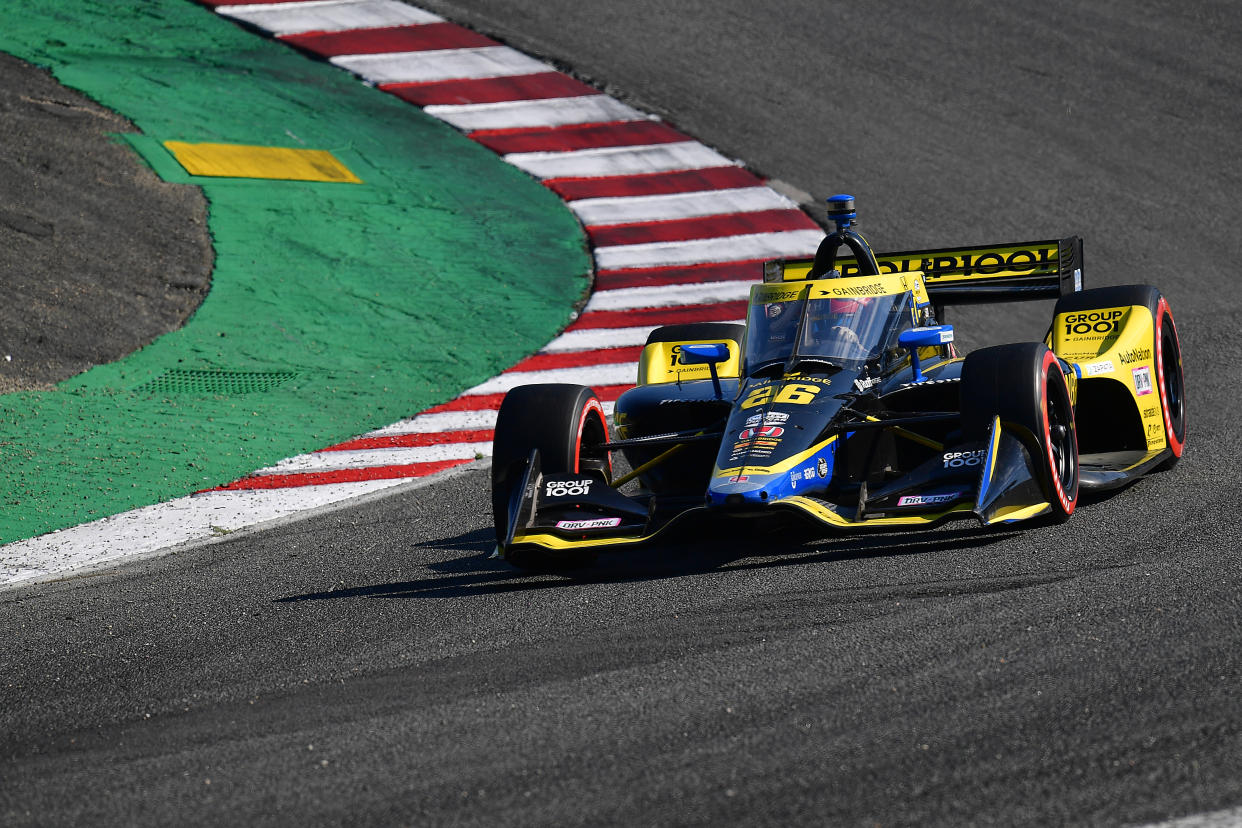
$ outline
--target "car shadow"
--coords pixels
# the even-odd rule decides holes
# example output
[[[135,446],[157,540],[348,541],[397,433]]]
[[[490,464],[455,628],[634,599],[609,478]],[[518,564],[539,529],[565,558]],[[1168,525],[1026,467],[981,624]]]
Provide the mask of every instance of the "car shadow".
[[[1009,539],[1022,531],[1000,527],[945,528],[926,535],[890,532],[838,538],[747,538],[711,538],[677,543],[667,542],[623,551],[601,554],[594,567],[548,573],[521,570],[493,555],[494,537],[490,528],[420,543],[418,547],[469,550],[468,554],[429,564],[436,576],[287,596],[275,599],[276,603],[367,598],[410,598],[441,599],[549,589],[563,589],[598,583],[649,582],[724,570],[750,571],[873,558],[973,550]]]

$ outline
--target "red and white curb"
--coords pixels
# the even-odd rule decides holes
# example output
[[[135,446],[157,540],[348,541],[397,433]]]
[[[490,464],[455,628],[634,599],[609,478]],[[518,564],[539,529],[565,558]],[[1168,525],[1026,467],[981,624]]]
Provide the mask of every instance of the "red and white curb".
[[[183,543],[218,536],[425,477],[489,456],[496,411],[507,389],[527,383],[568,382],[594,387],[610,414],[614,399],[636,382],[636,362],[647,334],[658,325],[703,321],[741,321],[748,293],[766,259],[812,255],[825,234],[794,202],[729,159],[660,121],[560,72],[549,65],[424,10],[393,0],[289,0],[263,3],[198,0],[205,6],[331,63],[449,123],[555,191],[583,223],[597,264],[595,289],[583,312],[565,331],[536,354],[451,401],[345,443],[287,459],[224,487],[0,547],[0,585],[43,578],[63,571],[161,551]]]

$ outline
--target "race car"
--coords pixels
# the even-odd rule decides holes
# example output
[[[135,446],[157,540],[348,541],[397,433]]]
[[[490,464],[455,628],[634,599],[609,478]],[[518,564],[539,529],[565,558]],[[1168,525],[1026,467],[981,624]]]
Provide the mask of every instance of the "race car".
[[[584,566],[601,550],[631,546],[711,526],[817,524],[832,530],[931,526],[962,517],[987,525],[1035,519],[1064,521],[1074,512],[1080,491],[1114,488],[1176,463],[1183,453],[1187,421],[1180,344],[1170,305],[1154,286],[1136,285],[1083,289],[1081,238],[877,254],[856,229],[854,197],[840,194],[827,200],[835,231],[827,234],[813,259],[770,261],[750,291],[746,324],[704,323],[665,326],[651,331],[637,366],[637,385],[615,400],[613,440],[604,407],[591,388],[564,384],[525,385],[510,390],[500,407],[494,435],[492,474],[493,513],[499,553],[516,566],[544,570]],[[959,356],[952,325],[940,323],[949,304],[1056,299],[1052,323],[1044,340],[987,347]],[[614,476],[612,457],[619,452],[631,470]]]

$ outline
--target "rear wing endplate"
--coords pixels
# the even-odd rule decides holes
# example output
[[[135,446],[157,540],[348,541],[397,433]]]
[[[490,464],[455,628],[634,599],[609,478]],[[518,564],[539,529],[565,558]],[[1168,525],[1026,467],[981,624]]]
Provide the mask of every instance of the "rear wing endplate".
[[[1049,299],[1082,290],[1082,238],[1073,236],[1064,239],[1013,243],[981,247],[965,247],[875,254],[881,273],[922,272],[930,301],[937,305]],[[765,263],[764,282],[794,281],[808,278],[814,259],[778,260]],[[842,257],[835,261],[842,276],[861,276],[855,257]]]

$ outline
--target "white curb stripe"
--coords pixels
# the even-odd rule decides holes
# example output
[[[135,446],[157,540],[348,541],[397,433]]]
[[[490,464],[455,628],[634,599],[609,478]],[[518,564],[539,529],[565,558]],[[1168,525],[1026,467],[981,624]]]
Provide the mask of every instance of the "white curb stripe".
[[[690,141],[653,145],[589,149],[566,152],[541,152],[513,153],[503,156],[505,161],[541,179],[569,177],[598,177],[709,168],[735,165],[729,159],[697,142]]]
[[[497,412],[494,408],[474,411],[455,411],[418,415],[366,433],[361,437],[387,437],[408,434],[433,433],[494,428]]]
[[[598,268],[604,270],[682,265],[752,259],[765,259],[813,255],[825,235],[821,230],[797,230],[777,232],[718,237],[675,242],[660,242],[595,248],[595,255]]]
[[[429,12],[409,6],[395,0],[322,0],[315,2],[220,6],[215,9],[219,14],[245,22],[275,35],[293,34],[312,31],[340,31],[442,22],[443,18]]]
[[[1239,828],[1242,824],[1242,807],[1197,814],[1162,822],[1145,824],[1140,828]]]
[[[594,198],[567,202],[570,208],[586,226],[610,225],[751,212],[774,209],[793,209],[798,207],[793,201],[766,187],[750,187],[648,196]]]
[[[593,293],[583,312],[628,310],[689,305],[700,305],[748,299],[750,288],[760,280],[744,281],[726,281],[707,283],[678,284],[655,287],[639,287],[600,291]]]
[[[595,95],[527,101],[510,101],[494,103],[459,105],[430,105],[423,108],[425,112],[467,132],[484,129],[508,129],[561,126],[592,123],[645,120],[644,114],[608,96]]]
[[[375,83],[421,82],[456,79],[479,79],[530,74],[554,71],[553,67],[504,46],[363,55],[345,55],[331,58],[330,62]]]
[[[466,396],[501,393],[520,385],[540,383],[569,383],[590,386],[601,386],[635,384],[637,374],[637,364],[632,362],[557,369],[528,372],[512,372],[504,373],[462,393]]]
[[[258,470],[254,475],[265,475],[325,471],[399,465],[459,459],[473,459],[478,455],[491,456],[491,446],[490,442],[452,443],[420,447],[405,447],[344,451],[316,452],[283,459],[275,465]]]
[[[658,326],[636,326],[638,327],[582,329],[567,332],[557,337],[541,350],[546,353],[558,353],[595,350],[612,347],[625,347],[645,344],[647,335]]]
[[[214,492],[183,497],[3,546],[3,554],[0,558],[0,584],[10,584],[41,578],[85,566],[93,566],[149,555],[189,541],[205,539],[406,483],[409,479],[392,479],[274,490]]]

